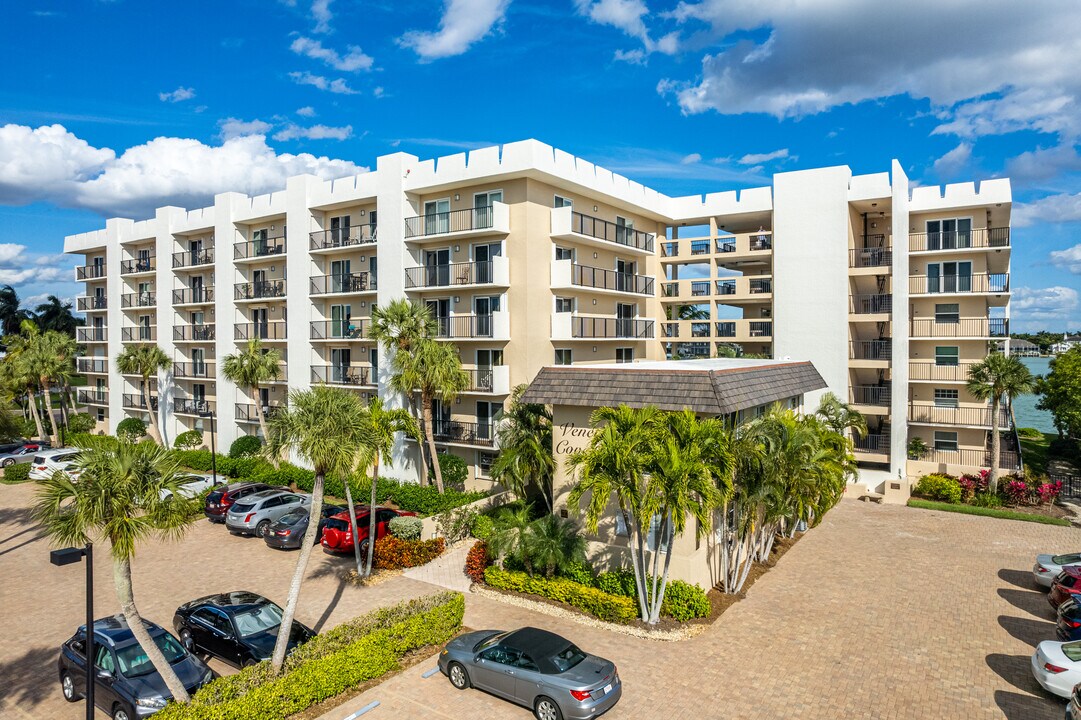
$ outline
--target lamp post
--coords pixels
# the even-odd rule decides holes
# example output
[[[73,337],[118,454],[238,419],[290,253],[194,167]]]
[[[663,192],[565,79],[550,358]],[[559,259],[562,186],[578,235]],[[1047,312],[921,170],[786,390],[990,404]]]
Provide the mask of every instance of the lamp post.
[[[214,414],[208,409],[199,413],[200,417],[208,418],[210,421],[211,447],[212,455],[212,469],[213,481],[216,485],[218,481],[216,470],[216,452],[215,429]]]
[[[84,548],[67,548],[50,551],[50,562],[57,566],[61,566],[79,562],[85,557],[86,563],[86,578],[85,582],[86,600],[85,682],[86,716],[86,720],[94,720],[95,710],[94,646],[93,633],[94,618],[93,603],[93,546],[92,542],[87,542]]]

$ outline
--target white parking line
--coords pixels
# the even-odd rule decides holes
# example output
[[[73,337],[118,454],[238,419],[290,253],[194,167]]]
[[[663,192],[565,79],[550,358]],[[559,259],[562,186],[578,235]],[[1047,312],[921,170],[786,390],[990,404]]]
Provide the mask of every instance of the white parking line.
[[[422,674],[422,678],[426,679],[434,675],[439,672],[439,668],[436,667],[429,670]]]
[[[379,701],[373,701],[359,710],[344,718],[344,720],[354,720],[379,706]]]

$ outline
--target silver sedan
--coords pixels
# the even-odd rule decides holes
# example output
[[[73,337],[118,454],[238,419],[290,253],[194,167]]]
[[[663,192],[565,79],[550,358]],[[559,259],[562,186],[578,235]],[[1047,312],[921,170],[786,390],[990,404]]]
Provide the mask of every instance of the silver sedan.
[[[265,537],[272,523],[291,511],[310,506],[312,496],[280,490],[266,490],[245,497],[237,501],[230,507],[225,519],[227,529],[232,533],[254,535]]]
[[[490,630],[467,633],[451,641],[442,651],[438,661],[439,668],[456,689],[477,688],[532,709],[537,720],[585,720],[599,716],[615,705],[621,696],[621,684],[616,667],[612,662],[586,653],[562,637],[541,629],[527,627],[509,632]]]
[[[1037,585],[1046,588],[1050,588],[1055,578],[1065,566],[1081,564],[1081,553],[1060,554],[1062,555],[1039,554],[1033,567],[1033,576]]]

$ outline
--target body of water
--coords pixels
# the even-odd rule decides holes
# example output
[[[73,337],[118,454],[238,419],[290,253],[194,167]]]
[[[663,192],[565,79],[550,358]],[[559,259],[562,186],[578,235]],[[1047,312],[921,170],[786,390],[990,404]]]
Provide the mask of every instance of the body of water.
[[[1016,422],[1018,427],[1032,427],[1044,432],[1052,433],[1056,432],[1050,412],[1036,409],[1038,396],[1030,394],[1021,396],[1015,399],[1013,404]],[[1019,358],[1034,375],[1046,375],[1049,370],[1050,358],[1042,357],[1024,357]]]

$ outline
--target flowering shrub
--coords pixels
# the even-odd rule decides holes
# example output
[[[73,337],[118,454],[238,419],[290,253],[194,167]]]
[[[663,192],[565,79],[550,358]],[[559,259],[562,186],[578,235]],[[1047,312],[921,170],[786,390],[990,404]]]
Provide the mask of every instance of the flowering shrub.
[[[440,555],[445,550],[445,541],[442,537],[429,540],[405,540],[389,534],[376,541],[374,552],[374,566],[379,569],[398,569],[414,567],[426,564]]]
[[[480,584],[484,584],[485,580],[485,570],[491,563],[488,553],[487,543],[482,540],[475,543],[468,552],[464,572],[475,583]]]
[[[969,502],[978,494],[982,494],[987,492],[989,485],[989,473],[982,470],[979,475],[969,474],[962,475],[957,481],[961,489],[962,502]]]
[[[1037,488],[1037,495],[1041,504],[1053,504],[1058,498],[1062,489],[1062,481],[1048,482],[1040,484]]]
[[[1000,492],[1007,504],[1018,505],[1022,505],[1029,504],[1030,500],[1031,492],[1028,484],[1022,479],[1012,478],[1000,485]]]

